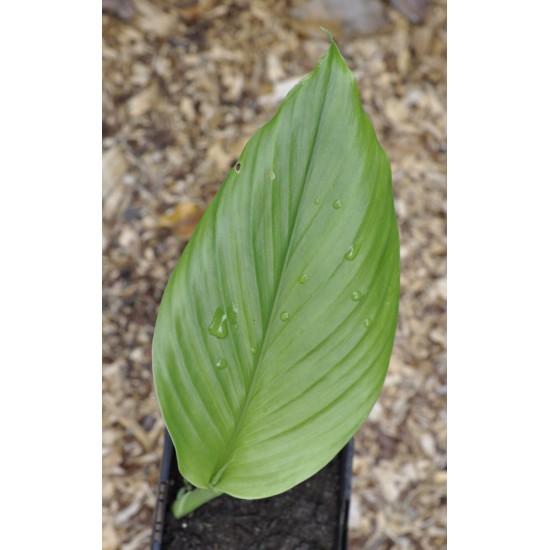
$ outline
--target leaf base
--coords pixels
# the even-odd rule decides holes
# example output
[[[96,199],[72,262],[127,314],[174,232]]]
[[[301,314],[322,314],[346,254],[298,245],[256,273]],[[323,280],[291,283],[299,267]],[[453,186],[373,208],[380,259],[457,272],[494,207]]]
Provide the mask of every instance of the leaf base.
[[[209,488],[207,489],[197,488],[191,491],[180,490],[171,508],[172,513],[176,519],[180,519],[207,502],[223,494],[222,492]]]

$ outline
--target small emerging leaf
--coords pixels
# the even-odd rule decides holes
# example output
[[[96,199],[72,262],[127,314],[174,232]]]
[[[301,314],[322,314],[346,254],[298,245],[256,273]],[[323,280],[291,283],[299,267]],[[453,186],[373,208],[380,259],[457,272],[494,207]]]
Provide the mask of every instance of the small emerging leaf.
[[[379,395],[387,369],[396,327],[399,291],[399,246],[389,163],[361,106],[357,84],[333,41],[315,69],[290,92],[275,117],[253,136],[204,215],[170,279],[161,304],[153,344],[154,379],[161,409],[176,448],[180,471],[184,477],[198,487],[246,498],[261,498],[281,493],[314,474],[331,460],[361,426]]]

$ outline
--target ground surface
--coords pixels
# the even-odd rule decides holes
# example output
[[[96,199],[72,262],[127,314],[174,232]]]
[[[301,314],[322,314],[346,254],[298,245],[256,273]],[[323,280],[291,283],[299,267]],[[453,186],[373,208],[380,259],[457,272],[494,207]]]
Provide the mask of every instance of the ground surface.
[[[389,374],[379,400],[356,439],[350,534],[351,549],[431,549],[446,548],[446,4],[440,0],[428,3],[424,23],[413,24],[422,1],[392,2],[409,16],[388,5],[364,0],[371,10],[366,24],[352,9],[358,2],[341,2],[340,12],[334,13],[334,2],[226,1],[222,2],[164,1],[104,1],[103,30],[104,262],[103,473],[104,549],[142,549],[149,544],[162,441],[163,425],[152,388],[151,341],[157,308],[167,279],[198,219],[252,132],[273,115],[280,101],[295,80],[310,71],[327,46],[326,36],[317,29],[321,24],[331,29],[346,60],[358,78],[364,105],[391,160],[401,243],[402,269],[400,319]]]

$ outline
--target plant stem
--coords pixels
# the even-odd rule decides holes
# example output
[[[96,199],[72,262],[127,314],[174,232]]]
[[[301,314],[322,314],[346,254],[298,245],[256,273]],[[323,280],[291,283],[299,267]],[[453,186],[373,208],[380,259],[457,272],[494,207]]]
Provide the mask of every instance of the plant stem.
[[[205,489],[201,488],[196,488],[196,489],[182,494],[178,493],[176,499],[172,505],[171,510],[176,519],[180,519],[205,503],[223,494],[222,492],[209,488]]]

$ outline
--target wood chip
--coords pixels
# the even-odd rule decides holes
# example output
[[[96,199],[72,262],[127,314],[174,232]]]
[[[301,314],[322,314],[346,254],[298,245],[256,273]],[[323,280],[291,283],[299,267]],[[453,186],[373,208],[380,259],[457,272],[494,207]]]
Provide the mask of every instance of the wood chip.
[[[170,209],[158,219],[158,226],[162,228],[168,228],[185,239],[189,239],[194,231],[203,214],[203,209],[195,203],[184,202],[186,203],[181,203]],[[223,162],[227,163],[227,157],[223,157]]]
[[[106,197],[116,186],[121,184],[123,175],[125,174],[129,166],[127,160],[121,147],[117,146],[114,146],[103,153],[102,165],[103,197]]]

